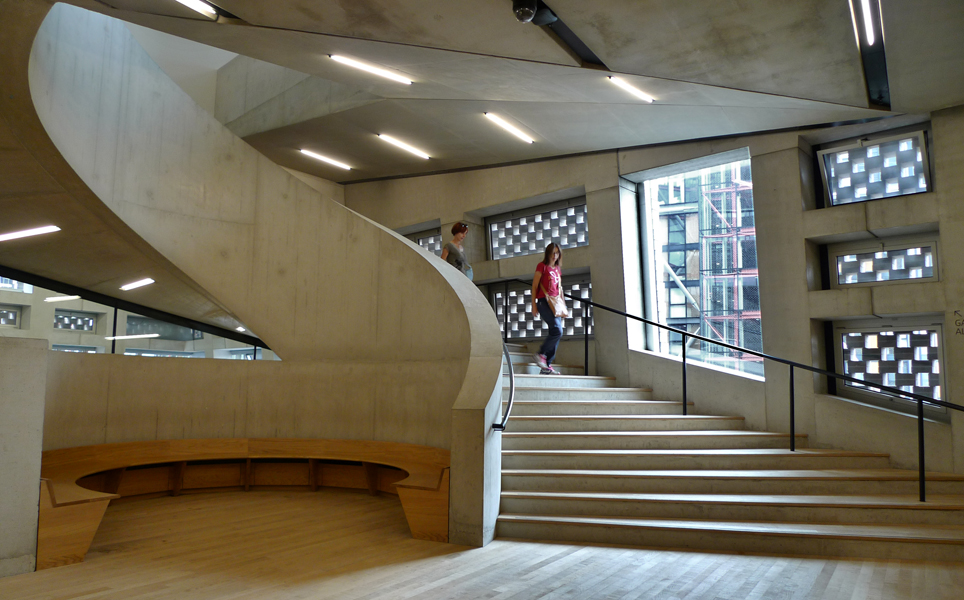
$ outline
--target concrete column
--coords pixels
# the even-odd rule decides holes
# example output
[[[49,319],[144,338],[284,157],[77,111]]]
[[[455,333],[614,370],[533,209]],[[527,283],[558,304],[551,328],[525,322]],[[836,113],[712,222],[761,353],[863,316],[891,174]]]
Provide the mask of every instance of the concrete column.
[[[807,272],[807,252],[802,225],[807,192],[803,182],[806,178],[801,170],[811,163],[809,157],[797,147],[752,157],[752,175],[754,187],[754,200],[758,256],[764,352],[808,364],[812,361]],[[765,367],[767,430],[789,432],[789,367],[767,361]],[[812,377],[805,373],[795,373],[796,433],[814,433],[814,399]]]
[[[964,105],[935,113],[932,118],[933,134],[933,155],[935,163],[935,175],[934,188],[938,198],[940,217],[940,263],[946,307],[944,326],[944,336],[943,395],[946,400],[959,404],[964,404],[964,387],[959,378],[955,382],[953,377],[964,372],[964,315],[964,275],[964,248],[959,241],[964,238],[964,204],[959,197],[964,186],[964,135]],[[953,462],[956,473],[964,470],[964,413],[950,410],[953,435]]]
[[[35,571],[36,564],[39,493],[48,344],[46,340],[14,338],[0,338],[0,451],[2,455],[0,462],[0,577]]]
[[[615,186],[587,193],[587,203],[591,256],[590,266],[593,286],[593,301],[623,311],[627,310],[625,278],[623,259],[623,236],[620,187]],[[597,309],[594,314],[597,372],[602,375],[614,376],[622,384],[629,385],[628,340],[626,321],[625,317]]]

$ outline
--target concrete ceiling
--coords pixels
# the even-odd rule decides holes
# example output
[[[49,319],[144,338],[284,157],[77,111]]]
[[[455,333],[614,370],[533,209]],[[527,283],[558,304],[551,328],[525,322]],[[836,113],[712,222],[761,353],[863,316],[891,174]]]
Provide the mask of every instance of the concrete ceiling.
[[[286,94],[288,120],[251,114],[237,133],[281,165],[342,183],[417,174],[706,137],[882,117],[893,114],[868,108],[849,0],[760,1],[714,0],[679,2],[668,0],[552,0],[547,3],[605,64],[604,69],[584,65],[547,29],[515,21],[509,0],[285,0],[270,3],[220,0],[216,4],[238,17],[242,23],[217,23],[174,15],[173,0],[82,0],[75,2],[139,24],[324,79],[324,83]],[[964,102],[964,36],[951,34],[964,28],[964,3],[954,0],[924,0],[911,7],[896,0],[882,0],[894,112],[923,112]],[[327,58],[336,52],[407,74],[415,83],[409,87],[350,69]],[[318,92],[334,83],[366,100],[341,109],[310,112],[299,108],[329,101]],[[498,112],[532,134],[537,143],[524,146],[482,118],[482,111]],[[658,99],[652,106],[639,102],[605,80],[610,73],[619,73]],[[407,155],[377,140],[376,133],[392,133],[433,156],[426,161]],[[310,148],[353,165],[348,172],[302,157],[296,150]]]

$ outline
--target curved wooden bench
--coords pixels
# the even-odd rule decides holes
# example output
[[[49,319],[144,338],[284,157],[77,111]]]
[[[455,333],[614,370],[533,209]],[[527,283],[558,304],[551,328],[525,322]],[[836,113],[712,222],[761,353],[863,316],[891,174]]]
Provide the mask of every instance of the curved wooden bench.
[[[256,471],[261,461],[296,459],[308,461],[308,471],[299,471],[312,491],[321,485],[340,487],[367,487],[370,492],[386,491],[398,494],[414,538],[448,542],[448,498],[450,454],[447,450],[417,445],[378,441],[259,438],[227,438],[117,443],[55,450],[43,452],[40,520],[38,535],[37,570],[82,561],[110,501],[125,495],[144,493],[133,480],[124,494],[125,480],[136,479],[137,471],[127,468],[163,465],[170,469],[170,478],[163,485],[164,493],[178,494],[182,491],[188,462],[213,461],[210,468],[231,467],[218,461],[240,461],[237,482],[214,481],[209,487],[236,487],[247,490],[258,484]],[[318,480],[327,467],[331,468],[333,482]],[[329,465],[320,461],[344,461],[361,465]],[[79,485],[80,480],[102,492]]]

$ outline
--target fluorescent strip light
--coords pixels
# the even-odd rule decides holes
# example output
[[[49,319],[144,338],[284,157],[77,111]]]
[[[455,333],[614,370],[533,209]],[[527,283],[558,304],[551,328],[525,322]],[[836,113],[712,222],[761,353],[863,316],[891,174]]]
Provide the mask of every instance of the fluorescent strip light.
[[[151,334],[128,335],[122,336],[113,336],[103,338],[106,340],[119,340],[140,339],[155,338],[160,337],[160,333],[153,333]]]
[[[611,76],[607,78],[615,84],[646,102],[651,103],[656,99],[636,88],[621,78]]]
[[[5,241],[44,234],[60,231],[59,227],[51,225],[33,229],[25,230],[3,234],[0,234],[0,242]]]
[[[861,3],[866,39],[869,46],[873,46],[875,42],[875,37],[871,9],[869,0],[861,0]]]
[[[236,331],[240,332],[244,332],[247,330],[243,327],[239,326],[237,328],[236,326]]]
[[[216,10],[209,4],[200,0],[175,0],[185,6],[213,20],[216,20],[218,16]]]
[[[141,280],[124,285],[120,289],[124,291],[128,291],[137,288],[152,284],[156,281],[150,278],[146,278]]]
[[[517,128],[499,117],[491,113],[484,113],[485,116],[501,127],[525,142],[530,144],[535,141]]]
[[[384,69],[363,63],[350,58],[338,55],[329,55],[334,61],[383,77],[407,85],[411,85],[412,81],[402,76]]]
[[[351,167],[345,164],[326,157],[310,151],[304,149],[300,149],[300,152],[315,159],[319,160],[343,169],[347,170],[351,170]]]
[[[61,302],[66,301],[77,300],[82,297],[78,295],[72,295],[70,296],[63,296],[49,297],[44,299],[44,302]]]
[[[428,159],[431,157],[420,150],[387,135],[382,134],[378,134],[379,138],[424,159]]]

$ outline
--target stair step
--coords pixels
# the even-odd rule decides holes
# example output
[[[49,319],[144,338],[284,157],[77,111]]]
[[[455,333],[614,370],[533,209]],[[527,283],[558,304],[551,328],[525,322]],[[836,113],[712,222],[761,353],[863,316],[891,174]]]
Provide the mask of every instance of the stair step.
[[[858,525],[659,519],[503,514],[498,518],[496,536],[501,537],[544,540],[557,540],[706,550],[893,559],[919,559],[925,555],[929,560],[946,561],[964,561],[964,527],[942,526]]]
[[[516,387],[562,388],[612,388],[616,387],[617,382],[615,377],[593,375],[589,376],[581,375],[551,375],[529,374],[520,374],[515,376]],[[508,378],[504,378],[504,388],[508,382]]]
[[[513,432],[513,419],[509,418],[507,431],[502,433],[502,449],[507,450],[622,449],[626,450],[659,449],[712,449],[735,448],[789,448],[789,434],[748,431],[686,431],[664,432]],[[797,448],[806,447],[807,439],[805,434],[797,434]]]
[[[518,375],[524,374],[537,375],[541,373],[541,369],[535,362],[513,362],[512,365],[514,373]],[[575,376],[582,376],[584,373],[584,367],[581,365],[577,366],[573,365],[561,365],[553,364],[553,368],[559,371],[562,375]],[[506,365],[503,365],[503,373],[507,381],[508,370]]]
[[[652,493],[731,494],[806,494],[827,495],[832,494],[855,495],[912,494],[918,491],[917,472],[895,469],[786,470],[627,470],[543,469],[538,470],[502,469],[502,489],[507,491],[606,492]],[[927,489],[934,494],[964,495],[964,476],[954,474],[935,473],[927,475]]]
[[[676,493],[654,494],[625,493],[502,491],[500,512],[519,514],[595,516],[606,517],[660,518],[787,522],[830,523],[961,525],[964,521],[964,496],[929,496],[927,502],[921,504],[917,495],[886,496],[680,494]]]
[[[679,415],[682,411],[682,402],[647,400],[575,400],[563,401],[541,400],[521,400],[517,398],[513,404],[512,420],[517,416],[598,415]],[[507,405],[507,398],[504,398],[503,406]]]
[[[889,457],[885,454],[863,453],[813,449],[802,449],[792,452],[788,449],[768,449],[651,450],[503,450],[502,455],[502,467],[512,469],[760,469],[889,468]]]
[[[516,380],[516,400],[523,401],[538,401],[542,400],[553,401],[615,400],[652,400],[652,390],[645,388],[631,388],[601,387],[592,388],[532,386],[520,381],[521,375]],[[504,377],[503,397],[507,399],[509,390],[508,379]],[[561,376],[541,375],[530,376],[557,381]]]
[[[717,430],[742,430],[744,426],[744,417],[724,417],[693,415],[689,416],[675,415],[601,415],[521,416],[514,413],[510,418],[513,432],[524,432],[528,431],[543,432],[648,431]]]

